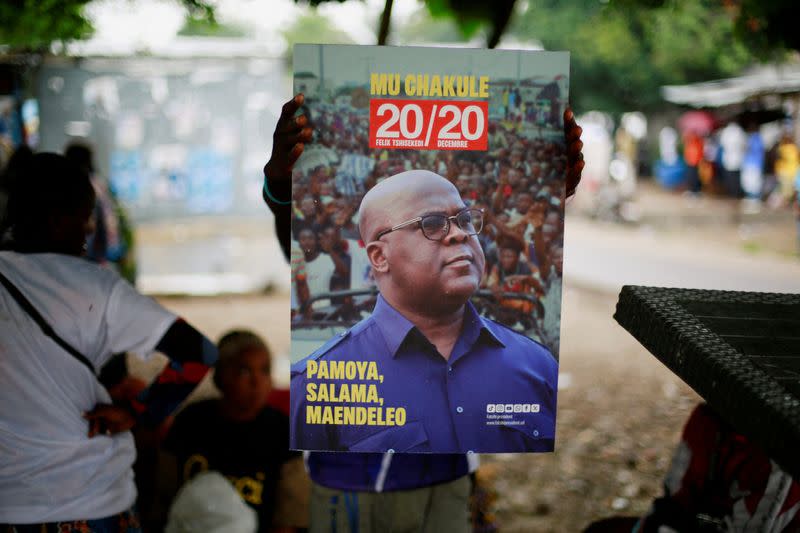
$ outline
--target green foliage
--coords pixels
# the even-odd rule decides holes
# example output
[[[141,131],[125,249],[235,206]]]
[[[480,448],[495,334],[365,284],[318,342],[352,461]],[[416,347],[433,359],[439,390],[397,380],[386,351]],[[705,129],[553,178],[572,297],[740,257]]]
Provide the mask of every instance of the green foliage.
[[[53,43],[70,41],[88,38],[94,32],[91,23],[84,15],[84,9],[91,0],[3,0],[0,4],[0,45],[4,45],[12,52],[40,52],[47,51]],[[207,0],[177,0],[184,6],[191,17],[196,20],[204,20],[210,24],[215,22],[213,5]]]
[[[83,9],[90,0],[12,0],[0,3],[0,43],[7,46],[12,50],[27,51],[36,51],[47,50],[52,42],[61,42],[89,37],[92,32],[91,24],[83,15]]]
[[[499,42],[509,23],[517,0],[496,0],[489,2],[482,0],[423,0],[432,16],[441,18],[448,17],[453,18],[465,38],[470,38],[480,29],[485,27],[487,31],[487,47],[494,48]]]
[[[333,44],[353,44],[352,38],[345,32],[339,28],[326,17],[314,10],[297,18],[283,33],[290,47],[297,43],[320,44],[326,43]]]
[[[292,48],[295,43],[315,44],[354,44],[354,42],[348,34],[339,28],[327,18],[315,10],[311,10],[310,12],[299,17],[282,33],[288,44],[287,59],[291,64],[292,56]]]
[[[185,36],[218,37],[243,37],[247,34],[245,30],[237,26],[228,24],[222,24],[212,19],[187,15],[186,19],[183,26],[178,33],[178,35]]]
[[[437,22],[453,21],[460,32],[460,37],[448,38],[449,41],[457,40],[459,41],[468,39],[474,36],[482,29],[488,29],[488,46],[494,47],[508,24],[516,0],[419,0],[425,3],[429,15]],[[315,7],[324,3],[343,2],[348,0],[294,0],[299,4],[308,4]],[[390,5],[390,1],[386,0],[385,9]]]
[[[203,19],[212,24],[216,22],[214,5],[208,0],[179,0],[183,5],[187,12],[189,17],[197,19]]]
[[[404,25],[393,28],[392,33],[395,42],[404,44],[425,42],[434,43],[448,43],[463,42],[467,40],[453,18],[449,17],[432,17],[426,8],[412,13]]]
[[[714,0],[619,0],[606,3],[595,0],[530,0],[527,10],[515,21],[511,31],[520,38],[538,40],[549,50],[567,50],[571,52],[571,101],[577,113],[594,108],[616,113],[632,110],[651,111],[665,106],[659,91],[662,85],[690,83],[735,75],[754,61],[754,55],[735,37],[733,21],[720,3]]]
[[[433,18],[441,20],[451,18],[455,21],[464,38],[468,39],[475,35],[482,25],[486,18],[483,13],[471,10],[459,10],[453,8],[451,0],[424,0],[428,11]]]

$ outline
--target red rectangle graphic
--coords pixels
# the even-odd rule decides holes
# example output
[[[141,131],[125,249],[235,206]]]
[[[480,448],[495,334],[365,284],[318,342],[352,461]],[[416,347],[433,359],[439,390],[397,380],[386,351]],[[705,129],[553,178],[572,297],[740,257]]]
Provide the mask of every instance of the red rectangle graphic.
[[[371,99],[370,104],[370,148],[430,150],[487,150],[488,114],[488,105],[486,101]]]

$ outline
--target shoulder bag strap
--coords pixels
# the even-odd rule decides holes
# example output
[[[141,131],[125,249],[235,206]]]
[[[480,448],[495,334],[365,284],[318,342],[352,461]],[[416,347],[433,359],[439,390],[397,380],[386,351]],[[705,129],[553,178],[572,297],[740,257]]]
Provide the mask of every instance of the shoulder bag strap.
[[[91,362],[85,356],[75,349],[60,337],[58,335],[24,295],[20,292],[16,286],[12,284],[0,271],[0,281],[19,304],[39,326],[45,335],[49,337],[54,341],[62,348],[84,365],[95,375],[95,370]]]

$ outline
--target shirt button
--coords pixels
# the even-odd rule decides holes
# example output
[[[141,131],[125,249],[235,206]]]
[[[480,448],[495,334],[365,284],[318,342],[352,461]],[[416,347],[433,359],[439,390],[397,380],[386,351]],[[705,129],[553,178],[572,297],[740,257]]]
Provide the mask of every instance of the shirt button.
[[[451,366],[448,367],[448,372],[452,373],[453,371],[453,367]]]
[[[387,453],[391,454],[395,453],[395,450],[390,448],[390,449],[387,450]]]
[[[538,436],[539,434],[538,430],[534,430],[533,433],[534,436]]]
[[[463,407],[459,406],[456,409],[457,413],[462,413],[463,411]]]

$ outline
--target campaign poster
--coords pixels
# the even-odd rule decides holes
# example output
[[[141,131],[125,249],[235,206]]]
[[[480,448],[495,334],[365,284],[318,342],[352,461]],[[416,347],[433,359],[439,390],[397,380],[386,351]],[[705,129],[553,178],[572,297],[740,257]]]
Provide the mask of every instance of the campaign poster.
[[[315,131],[293,171],[292,247],[291,448],[311,451],[434,453],[550,452],[554,450],[559,351],[566,154],[562,115],[568,100],[569,53],[409,47],[298,45],[294,49],[294,91],[305,94],[304,112]]]

